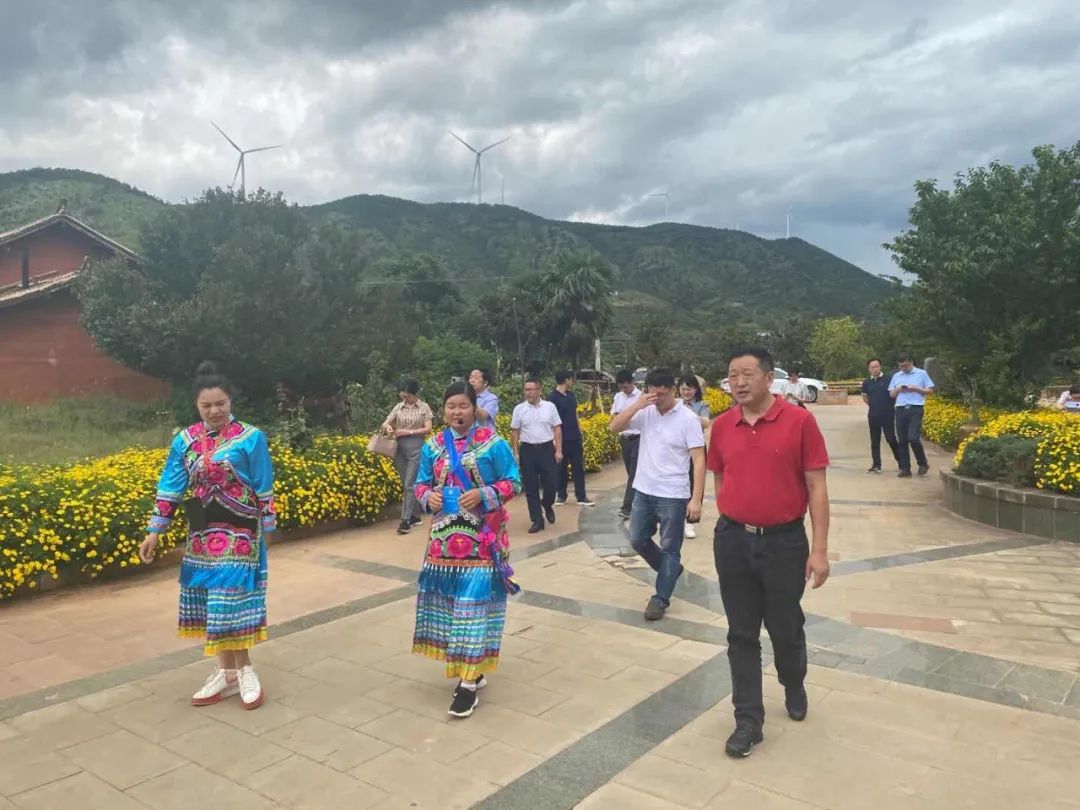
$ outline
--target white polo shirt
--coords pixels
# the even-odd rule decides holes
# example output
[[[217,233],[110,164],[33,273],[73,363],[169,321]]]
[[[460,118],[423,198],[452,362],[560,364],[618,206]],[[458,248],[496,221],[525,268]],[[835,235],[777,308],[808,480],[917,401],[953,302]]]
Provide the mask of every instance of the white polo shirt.
[[[511,420],[511,429],[520,431],[520,442],[528,444],[541,444],[553,441],[554,437],[554,428],[562,424],[561,418],[554,404],[546,400],[541,400],[534,406],[526,401],[519,404],[513,410]]]
[[[656,406],[652,405],[636,413],[631,420],[630,427],[641,432],[638,460],[634,483],[634,490],[656,497],[687,499],[692,495],[687,471],[690,465],[690,450],[705,446],[703,430],[698,417],[679,400],[675,406],[662,416]]]
[[[615,416],[623,411],[627,410],[641,395],[641,390],[635,386],[631,393],[627,394],[620,390],[615,394],[610,412],[611,416]],[[631,436],[638,435],[639,431],[631,429],[620,431],[619,436]]]

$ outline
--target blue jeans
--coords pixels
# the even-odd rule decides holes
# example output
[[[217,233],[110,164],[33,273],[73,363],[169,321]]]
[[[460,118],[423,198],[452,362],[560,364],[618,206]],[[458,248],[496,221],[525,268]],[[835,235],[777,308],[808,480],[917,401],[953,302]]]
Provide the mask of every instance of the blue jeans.
[[[665,606],[669,606],[671,596],[682,570],[681,555],[688,499],[658,497],[638,491],[634,495],[630,523],[630,538],[632,546],[657,573],[656,596]],[[660,541],[659,547],[652,539],[659,525]]]

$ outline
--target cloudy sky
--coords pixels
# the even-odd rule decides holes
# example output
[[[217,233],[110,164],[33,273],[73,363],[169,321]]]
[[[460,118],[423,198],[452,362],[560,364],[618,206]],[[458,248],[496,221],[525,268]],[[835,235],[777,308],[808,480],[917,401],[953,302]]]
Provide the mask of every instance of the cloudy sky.
[[[5,36],[0,52],[0,171],[42,165],[100,171],[174,202],[232,180],[236,154],[209,124],[213,119],[242,146],[285,145],[249,159],[248,185],[278,189],[300,204],[378,192],[422,201],[469,200],[473,158],[448,130],[479,146],[511,137],[484,157],[485,201],[504,201],[548,217],[645,225],[667,219],[782,237],[789,205],[793,232],[875,272],[893,271],[881,244],[905,225],[913,180],[930,176],[946,182],[959,170],[993,160],[1023,162],[1035,144],[1070,145],[1080,137],[1080,4],[1072,0],[653,0],[476,0],[233,0],[85,0],[0,0]]]

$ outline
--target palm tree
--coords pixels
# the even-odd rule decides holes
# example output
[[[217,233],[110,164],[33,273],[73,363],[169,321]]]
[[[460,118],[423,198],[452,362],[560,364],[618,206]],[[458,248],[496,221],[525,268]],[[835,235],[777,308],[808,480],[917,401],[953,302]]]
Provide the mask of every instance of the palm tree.
[[[587,356],[595,340],[601,337],[611,323],[613,314],[612,296],[616,272],[614,267],[599,254],[586,252],[560,254],[553,267],[541,279],[539,296],[542,307],[543,328],[548,335],[551,346],[573,360],[574,368],[580,367],[582,358]]]

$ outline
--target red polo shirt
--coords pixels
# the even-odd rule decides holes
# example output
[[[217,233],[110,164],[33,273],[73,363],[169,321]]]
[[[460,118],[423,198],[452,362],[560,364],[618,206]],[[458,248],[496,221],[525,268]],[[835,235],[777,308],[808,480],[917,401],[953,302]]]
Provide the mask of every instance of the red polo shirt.
[[[743,419],[741,406],[736,405],[718,417],[713,423],[707,457],[707,469],[724,476],[716,504],[720,512],[736,521],[757,526],[770,526],[789,522],[804,517],[808,507],[808,493],[804,472],[827,468],[829,460],[823,435],[811,413],[776,397],[768,411],[752,426]]]

